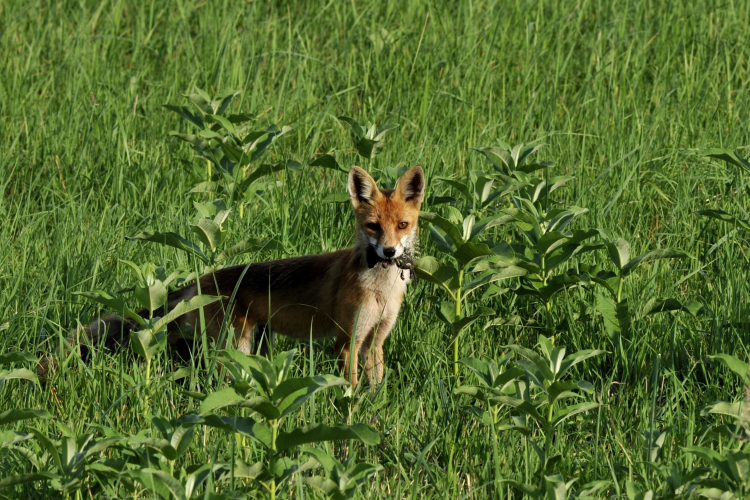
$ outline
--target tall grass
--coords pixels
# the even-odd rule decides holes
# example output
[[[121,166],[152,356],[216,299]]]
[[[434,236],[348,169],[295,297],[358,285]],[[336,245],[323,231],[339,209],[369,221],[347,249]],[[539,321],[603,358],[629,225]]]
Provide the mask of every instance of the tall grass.
[[[690,465],[680,448],[696,442],[702,426],[717,419],[699,412],[709,402],[739,398],[741,386],[706,356],[723,352],[747,359],[749,337],[748,233],[737,232],[714,247],[731,229],[694,215],[700,208],[719,208],[740,215],[747,210],[747,175],[699,157],[694,148],[750,148],[750,2],[525,1],[419,2],[138,2],[121,0],[109,2],[2,2],[0,12],[0,351],[51,352],[76,327],[100,311],[73,292],[100,289],[116,292],[134,283],[125,260],[201,270],[178,251],[126,239],[144,230],[188,232],[197,195],[186,194],[205,165],[184,144],[167,136],[170,130],[187,131],[188,125],[163,107],[196,85],[207,90],[242,89],[236,109],[261,114],[260,123],[291,125],[295,130],[271,148],[270,159],[306,161],[334,149],[342,167],[358,163],[347,128],[334,117],[399,122],[373,167],[421,164],[426,169],[429,196],[448,194],[448,187],[430,179],[488,167],[474,147],[541,139],[549,145],[540,154],[576,178],[564,201],[590,209],[585,225],[606,228],[631,242],[633,256],[660,247],[682,248],[698,259],[656,263],[625,283],[635,309],[652,296],[672,296],[701,301],[710,313],[698,319],[671,313],[636,322],[623,355],[610,342],[598,320],[576,321],[593,298],[582,289],[555,303],[555,316],[571,320],[558,339],[572,352],[586,348],[610,351],[580,368],[580,377],[595,383],[600,410],[562,425],[553,444],[564,457],[557,467],[565,476],[613,481],[608,494],[625,495],[625,482],[648,472],[643,464],[644,430],[670,429],[662,460]],[[496,465],[503,477],[524,481],[528,463],[521,439],[501,438],[495,455],[489,432],[465,408],[467,398],[452,394],[452,356],[447,329],[436,320],[435,289],[427,283],[411,290],[386,346],[387,384],[374,395],[360,388],[348,406],[330,396],[303,408],[299,420],[369,422],[382,433],[381,445],[362,451],[386,468],[359,497],[489,498]],[[17,407],[44,408],[78,432],[94,421],[131,434],[150,426],[147,414],[175,418],[198,407],[173,384],[142,384],[145,366],[125,355],[97,354],[86,364],[75,353],[61,360],[61,371],[43,388],[10,380],[0,388],[0,411]],[[345,177],[330,170],[307,168],[277,175],[286,183],[250,199],[242,218],[233,214],[228,237],[276,237],[287,249],[257,256],[264,259],[323,252],[352,245],[353,218],[348,205],[321,202],[327,195],[345,191]],[[533,324],[485,329],[479,321],[462,337],[462,355],[499,357],[507,343],[534,346],[542,317]],[[299,374],[334,372],[335,360],[330,342],[303,344],[279,338],[280,348],[296,346],[306,353],[298,359]],[[189,451],[191,464],[228,459],[233,445],[204,435]],[[502,296],[489,304],[501,315],[519,314],[527,320],[536,312],[527,302]],[[195,360],[184,388],[195,391],[220,383]],[[0,477],[19,474],[28,467],[16,454],[0,449]],[[163,378],[180,362],[165,356],[155,359],[152,374]],[[44,488],[28,487],[29,497],[48,497]],[[422,254],[435,253],[424,231]],[[54,433],[52,423],[33,424]]]

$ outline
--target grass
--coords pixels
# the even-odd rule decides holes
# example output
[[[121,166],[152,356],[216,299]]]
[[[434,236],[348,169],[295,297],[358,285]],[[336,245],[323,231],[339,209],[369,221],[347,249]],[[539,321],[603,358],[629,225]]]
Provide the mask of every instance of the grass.
[[[637,307],[653,296],[698,300],[711,312],[699,319],[672,313],[638,321],[620,357],[597,321],[576,323],[557,340],[571,351],[596,347],[611,352],[580,367],[579,376],[594,383],[601,408],[562,426],[554,446],[564,456],[556,471],[581,483],[598,479],[613,481],[606,494],[625,497],[626,481],[648,474],[643,463],[644,430],[670,429],[661,461],[689,467],[694,459],[680,450],[700,438],[701,428],[717,418],[700,412],[710,401],[738,399],[742,386],[706,356],[724,352],[748,358],[748,234],[739,232],[712,248],[731,229],[693,214],[701,208],[719,208],[747,218],[747,175],[698,156],[696,147],[750,148],[750,2],[527,1],[496,2],[201,2],[186,0],[161,4],[120,0],[115,2],[5,2],[0,5],[0,256],[0,352],[23,350],[40,354],[52,351],[71,329],[97,315],[98,309],[73,293],[101,288],[113,293],[133,284],[125,260],[201,270],[175,250],[125,239],[145,229],[188,233],[194,206],[206,196],[187,194],[203,167],[186,145],[168,136],[169,130],[187,131],[189,125],[162,107],[196,86],[210,90],[241,89],[236,109],[262,114],[260,123],[291,125],[295,130],[272,147],[266,161],[293,159],[304,163],[334,148],[345,169],[359,161],[340,116],[400,123],[371,167],[423,164],[430,194],[447,195],[448,187],[430,179],[490,167],[472,147],[543,139],[548,145],[538,154],[556,164],[555,172],[576,175],[564,201],[588,208],[586,226],[606,228],[631,242],[634,255],[660,247],[682,248],[698,259],[655,263],[626,283],[626,292]],[[386,467],[357,497],[488,498],[513,491],[491,489],[495,465],[490,432],[464,408],[471,400],[455,394],[449,332],[436,318],[434,286],[423,284],[409,292],[396,327],[386,344],[387,385],[374,396],[362,387],[348,406],[326,396],[300,411],[299,420],[368,422],[382,434],[380,446],[360,450],[361,455]],[[89,422],[106,423],[126,435],[150,427],[147,414],[174,418],[198,407],[169,382],[141,385],[146,365],[124,355],[98,354],[86,365],[73,353],[45,388],[12,380],[0,388],[0,408],[45,408],[80,433]],[[285,183],[249,200],[242,218],[234,213],[227,231],[233,240],[249,235],[278,238],[287,250],[256,256],[264,259],[323,252],[352,245],[353,217],[349,205],[320,202],[326,195],[345,191],[345,175],[328,170],[306,168],[277,175]],[[538,332],[533,325],[486,329],[479,321],[463,335],[461,355],[498,357],[512,341],[533,348]],[[331,342],[308,344],[279,339],[279,348],[298,347],[300,374],[335,371]],[[529,466],[521,438],[511,434],[499,439],[499,470],[504,477],[525,481]],[[228,459],[233,446],[207,431],[190,448],[186,464]],[[590,291],[571,290],[567,301],[555,301],[556,316],[571,318],[592,302]],[[519,314],[528,321],[537,313],[528,302],[504,297],[488,303],[500,315]],[[0,477],[28,472],[28,465],[14,453],[0,449]],[[187,387],[201,391],[218,379],[195,363]],[[161,377],[174,371],[176,361],[159,356],[152,371]],[[14,493],[40,497],[51,495],[39,484]],[[427,232],[423,231],[423,254],[435,254]],[[53,423],[29,424],[54,433]],[[666,480],[651,475],[656,490]]]

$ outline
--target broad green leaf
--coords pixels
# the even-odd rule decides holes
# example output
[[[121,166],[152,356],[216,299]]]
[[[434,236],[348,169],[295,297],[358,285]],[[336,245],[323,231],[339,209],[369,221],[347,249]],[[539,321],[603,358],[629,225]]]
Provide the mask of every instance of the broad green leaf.
[[[553,249],[560,245],[555,245],[555,243],[561,244],[568,241],[570,235],[559,231],[548,231],[540,237],[535,246],[535,250],[541,254],[546,254],[550,248]]]
[[[191,225],[191,229],[202,243],[208,247],[213,253],[220,246],[222,237],[221,228],[217,223],[210,219],[201,218],[196,225]]]
[[[350,196],[346,193],[333,193],[320,200],[324,203],[346,203],[350,201]]]
[[[722,160],[728,163],[744,169],[750,173],[750,162],[733,152],[728,150],[715,148],[716,149],[708,149],[702,152],[703,156],[709,157]]]
[[[447,238],[434,226],[430,225],[429,229],[431,238],[437,247],[439,251],[445,254],[450,255],[454,255],[454,250],[451,241]]]
[[[482,234],[484,231],[493,227],[505,224],[514,220],[510,215],[502,213],[482,218],[473,225],[469,239],[471,240]]]
[[[737,357],[727,354],[716,354],[708,357],[715,360],[722,364],[731,371],[737,375],[746,383],[750,382],[749,378],[749,372],[748,363],[737,358]]]
[[[453,257],[460,263],[463,268],[470,264],[476,259],[487,256],[491,256],[495,255],[488,245],[483,243],[475,243],[469,242],[458,245]]]
[[[27,440],[33,438],[33,435],[21,432],[10,430],[6,431],[0,431],[0,448],[7,447],[19,442]]]
[[[177,452],[173,446],[166,440],[161,438],[147,438],[143,439],[135,439],[130,442],[133,445],[139,445],[147,447],[161,454],[168,460],[176,460],[178,456]]]
[[[118,313],[134,320],[141,326],[145,326],[145,321],[136,313],[129,308],[123,299],[115,298],[103,291],[93,291],[89,292],[72,292],[75,294],[104,305]]]
[[[587,350],[583,350],[570,354],[562,361],[560,369],[557,375],[558,378],[562,377],[568,370],[577,364],[590,358],[606,353],[606,351],[595,349],[594,350],[588,349]]]
[[[532,362],[541,372],[545,380],[553,381],[554,377],[547,360],[546,360],[534,351],[530,349],[514,344],[506,346],[509,349]]]
[[[377,129],[377,134],[372,138],[377,141],[382,141],[382,140],[386,133],[390,131],[399,127],[399,125],[395,123],[384,123],[383,126]],[[373,129],[376,127],[373,125]]]
[[[38,383],[37,375],[30,370],[25,368],[19,368],[8,371],[0,370],[0,385],[7,380],[14,379],[20,379],[29,381],[33,383]]]
[[[138,331],[130,331],[130,345],[134,352],[135,352],[149,361],[159,352],[166,348],[167,343],[166,334],[165,332],[158,332],[155,334],[149,329],[146,329]]]
[[[532,485],[513,480],[501,479],[499,482],[508,484],[514,488],[527,495],[532,498],[541,498],[542,492],[536,487]]]
[[[287,415],[299,408],[305,401],[318,391],[327,389],[336,386],[348,385],[348,383],[345,379],[331,375],[318,375],[320,376],[297,378],[289,378],[280,383],[273,392],[273,397],[279,408],[282,412],[282,417]]]
[[[50,413],[45,410],[25,409],[11,409],[0,413],[0,425],[3,425],[17,421],[24,420],[48,419],[53,417]]]
[[[221,253],[216,257],[216,264],[220,264],[241,254],[253,251],[255,252],[281,250],[284,250],[283,245],[273,238],[267,239],[249,237],[227,249]]]
[[[233,136],[237,133],[237,130],[233,123],[226,118],[222,116],[218,115],[207,115],[206,117],[207,121],[212,121],[219,124],[227,133]]]
[[[678,300],[673,298],[663,299],[651,298],[644,306],[641,312],[641,317],[662,312],[673,311],[683,311],[688,313],[693,316],[697,316],[702,314],[705,312],[705,308],[700,303],[693,301],[689,301],[684,304]]]
[[[450,301],[444,301],[440,303],[440,307],[437,311],[437,316],[451,328],[453,328],[453,324],[456,319],[455,303]]]
[[[470,282],[463,285],[462,288],[464,294],[468,293],[477,288],[484,285],[502,280],[525,276],[528,275],[528,271],[522,267],[516,266],[509,266],[498,272],[488,271],[484,273],[478,278]]]
[[[221,416],[210,414],[204,416],[204,425],[232,432],[236,432],[242,435],[252,438],[256,440],[265,447],[270,450],[272,445],[272,430],[266,423],[257,421],[249,417],[229,416]]]
[[[580,413],[592,410],[593,409],[598,408],[599,404],[594,402],[588,403],[581,403],[569,406],[554,413],[552,420],[552,426],[556,427],[566,419]]]
[[[608,251],[610,259],[618,270],[622,270],[624,266],[630,262],[630,246],[628,242],[621,238],[619,238],[612,242],[605,242],[605,245]]]
[[[235,405],[245,401],[245,398],[241,396],[231,387],[227,387],[216,392],[213,392],[207,395],[205,399],[201,403],[200,410],[200,414],[203,415],[209,414],[217,409]]]
[[[152,284],[145,286],[137,285],[134,290],[134,296],[141,306],[151,312],[155,311],[166,303],[168,295],[168,289],[161,280],[155,280]]]
[[[338,116],[337,119],[347,124],[350,128],[355,137],[360,138],[364,137],[366,133],[362,126],[361,127],[357,121],[349,117],[343,116]]]
[[[486,361],[477,358],[471,357],[469,358],[464,358],[459,360],[459,363],[469,368],[478,376],[485,386],[492,387],[495,379],[497,377],[498,371],[496,364],[492,360]]]
[[[8,353],[0,354],[0,364],[17,363],[22,363],[26,362],[31,363],[37,363],[39,360],[39,358],[30,353],[19,351]]]
[[[594,299],[594,309],[602,315],[604,327],[610,338],[614,335],[621,332],[621,328],[617,317],[617,313],[615,301],[610,296],[596,291]]]
[[[644,263],[662,259],[675,258],[693,258],[690,254],[680,250],[666,249],[659,249],[641,255],[633,259],[623,266],[622,271],[623,276],[627,276],[630,272],[641,264]]]
[[[591,383],[584,381],[561,381],[559,380],[550,385],[550,386],[547,390],[548,400],[549,404],[553,404],[562,397],[566,397],[566,395],[575,395],[569,392],[577,389],[589,393],[593,391],[593,387]]]
[[[187,98],[193,104],[204,114],[210,114],[213,110],[210,104],[211,100],[212,100],[208,93],[201,89],[196,87],[195,93],[191,94],[183,94],[183,96]]]
[[[496,170],[507,175],[511,174],[515,167],[514,161],[509,151],[501,147],[480,147],[473,149],[485,156],[493,165]]]
[[[187,478],[185,482],[185,496],[189,499],[194,498],[192,493],[200,488],[200,487],[209,477],[214,476],[219,472],[226,469],[228,466],[224,464],[209,463],[202,466],[187,475]],[[212,500],[220,500],[212,496],[208,497]],[[236,473],[234,477],[240,477]],[[195,499],[202,497],[202,494]],[[227,496],[227,500],[232,497]]]
[[[13,475],[6,477],[0,481],[0,490],[12,487],[21,484],[40,481],[51,480],[59,480],[60,476],[56,474],[48,472],[38,472],[34,473],[29,473]]]
[[[551,210],[547,213],[545,220],[547,228],[547,231],[561,231],[571,223],[578,216],[588,212],[588,209],[572,206],[567,208],[561,209],[560,208]]]
[[[435,177],[434,179],[445,183],[449,185],[455,189],[464,196],[465,200],[469,201],[473,199],[473,196],[470,190],[468,185],[457,180],[443,177]]]
[[[476,218],[474,214],[471,214],[463,219],[462,226],[462,240],[467,243],[472,234],[472,229],[474,225]]]
[[[729,416],[736,419],[741,418],[743,407],[746,409],[749,403],[743,401],[732,403],[724,402],[718,402],[709,405],[701,412],[705,414],[716,414]]]
[[[170,322],[187,313],[223,299],[224,297],[208,295],[196,295],[190,299],[181,301],[166,314],[153,324],[153,329],[158,332]]]
[[[202,129],[204,128],[204,123],[201,115],[197,113],[193,113],[190,109],[184,106],[178,106],[166,104],[163,107],[177,113],[192,123],[199,128]]]
[[[377,155],[379,151],[382,147],[382,142],[380,141],[368,139],[363,137],[355,141],[358,154],[362,157],[371,160]]]
[[[227,108],[234,98],[242,92],[241,90],[227,90],[221,92],[216,95],[214,100],[211,101],[211,107],[215,115],[223,115]]]
[[[736,217],[724,211],[720,210],[714,210],[709,209],[703,210],[696,211],[696,214],[705,216],[730,223],[736,226],[742,227],[747,230],[750,230],[750,220],[743,220]]]
[[[481,317],[487,316],[491,316],[495,314],[495,310],[485,307],[477,307],[473,313],[469,315],[465,315],[458,319],[456,319],[452,322],[452,326],[454,334],[459,334],[462,330],[466,328],[472,324]]]
[[[455,291],[458,287],[458,272],[454,267],[448,266],[438,261],[434,257],[426,256],[418,259],[415,263],[414,269],[418,277],[437,284],[441,286],[455,299]]]
[[[258,167],[251,173],[243,179],[240,185],[240,190],[244,191],[254,182],[262,177],[269,175],[276,172],[284,170],[286,166],[284,163],[273,164],[275,165],[267,164],[263,164]]]
[[[495,396],[490,398],[491,402],[503,405],[507,405],[517,409],[520,412],[533,419],[542,427],[545,428],[547,423],[545,417],[541,415],[535,407],[527,401],[512,397],[502,395],[504,396]]]
[[[463,225],[459,226],[436,214],[428,212],[420,212],[420,218],[438,227],[446,233],[451,240],[453,244],[457,246],[465,242],[463,235]]]
[[[143,232],[131,237],[126,237],[126,239],[149,241],[176,248],[194,255],[200,258],[204,263],[208,263],[208,259],[198,246],[182,237],[178,234],[170,232],[166,233],[156,232]]]
[[[368,445],[376,445],[380,443],[380,437],[378,433],[369,426],[362,424],[329,426],[324,424],[314,424],[294,429],[289,432],[280,433],[276,442],[278,451],[281,452],[287,449],[304,444],[329,441],[356,439]]]
[[[142,469],[134,469],[123,471],[122,476],[133,479],[140,483],[148,490],[166,499],[187,500],[184,489],[178,480],[163,471],[149,468]]]
[[[248,408],[259,413],[267,420],[276,420],[282,416],[280,409],[265,398],[260,396],[257,396],[246,399],[239,404],[239,407],[244,408]],[[237,384],[235,382],[235,388],[237,388]]]
[[[318,157],[310,162],[308,166],[315,166],[335,170],[340,172],[347,173],[348,171],[340,166],[337,162],[334,156],[330,154],[325,154]],[[348,201],[348,195],[347,198]]]

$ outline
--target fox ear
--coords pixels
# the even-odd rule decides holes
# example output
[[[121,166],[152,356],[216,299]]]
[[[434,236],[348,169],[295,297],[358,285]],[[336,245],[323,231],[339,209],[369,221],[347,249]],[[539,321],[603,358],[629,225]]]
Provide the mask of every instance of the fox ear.
[[[373,178],[364,170],[357,166],[353,166],[349,172],[348,183],[348,191],[352,205],[356,210],[362,203],[372,204],[377,196],[379,196],[380,192]]]
[[[397,194],[406,202],[410,202],[414,204],[418,207],[422,204],[424,198],[425,182],[425,178],[423,170],[421,166],[413,166],[401,177],[397,183],[395,190]]]

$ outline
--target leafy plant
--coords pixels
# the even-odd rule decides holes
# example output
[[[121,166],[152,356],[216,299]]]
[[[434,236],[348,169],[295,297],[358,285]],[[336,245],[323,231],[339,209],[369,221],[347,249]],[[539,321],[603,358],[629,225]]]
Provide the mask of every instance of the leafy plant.
[[[93,471],[91,466],[103,451],[119,442],[121,437],[114,437],[96,438],[94,432],[90,432],[77,436],[70,427],[56,420],[55,424],[61,432],[60,440],[48,437],[44,432],[31,428],[29,437],[33,436],[41,449],[40,453],[36,453],[30,448],[23,448],[12,444],[9,448],[31,463],[36,472],[10,476],[0,481],[0,490],[21,484],[39,481],[47,481],[54,490],[69,494],[80,490]]]
[[[469,395],[483,402],[486,408],[473,407],[474,413],[491,428],[495,444],[498,431],[518,431],[527,438],[533,437],[536,429],[544,436],[541,446],[533,440],[529,440],[539,459],[540,491],[546,491],[545,476],[563,456],[551,454],[556,428],[570,417],[599,407],[597,402],[585,402],[566,404],[568,400],[582,398],[584,393],[593,393],[592,383],[581,380],[575,381],[567,380],[570,369],[579,363],[605,352],[600,350],[583,350],[566,356],[566,348],[555,346],[547,337],[539,335],[539,353],[518,345],[505,346],[520,359],[512,363],[510,353],[498,361],[467,358],[460,362],[475,373],[480,381],[480,385],[466,385],[455,389],[456,393]],[[502,424],[499,411],[508,408],[511,424]]]
[[[664,259],[676,259],[693,258],[689,254],[681,250],[669,249],[659,249],[650,251],[631,259],[630,245],[626,240],[619,238],[611,241],[606,238],[606,232],[601,231],[609,260],[615,269],[615,273],[597,265],[579,264],[577,271],[590,276],[591,280],[601,286],[607,294],[597,293],[595,303],[595,309],[602,315],[605,328],[614,344],[618,345],[620,335],[628,333],[633,318],[629,306],[628,300],[623,291],[624,284],[629,275],[643,264]],[[705,311],[700,303],[692,301],[683,303],[676,299],[663,299],[651,298],[645,305],[640,313],[640,317],[662,312],[677,310],[683,310],[695,316]]]
[[[8,370],[0,369],[0,389],[4,385],[7,380],[16,379],[26,380],[33,383],[38,384],[38,378],[36,374],[27,368],[13,368],[15,369]],[[35,364],[39,362],[39,359],[35,356],[26,352],[10,352],[12,353],[0,354],[0,365],[15,363],[31,363]]]
[[[420,218],[429,223],[432,240],[446,259],[439,260],[431,256],[420,257],[414,266],[417,276],[438,285],[447,293],[451,300],[442,302],[438,311],[439,318],[448,325],[452,332],[454,346],[453,350],[454,374],[458,375],[459,343],[459,336],[462,331],[482,316],[493,315],[495,311],[481,306],[468,313],[464,304],[468,296],[479,287],[498,281],[526,275],[528,271],[524,268],[511,263],[501,269],[495,268],[488,270],[490,259],[496,255],[499,249],[493,249],[480,239],[486,230],[502,222],[502,215],[491,216],[477,221],[474,214],[464,216],[456,207],[448,207],[449,219],[430,212],[420,212]],[[475,278],[467,282],[467,275],[484,271]]]
[[[330,482],[320,480],[314,483],[336,497],[336,492],[347,495],[351,488],[377,469],[367,464],[343,468],[321,450],[308,452],[314,457],[314,461],[300,462],[289,455],[302,445],[337,440],[357,440],[369,445],[379,444],[380,436],[367,425],[360,424],[331,426],[321,423],[283,430],[282,425],[288,417],[317,392],[346,384],[343,378],[331,375],[294,377],[292,366],[296,351],[292,350],[279,354],[272,361],[260,356],[247,355],[235,350],[223,350],[219,356],[219,360],[231,378],[231,386],[207,395],[202,402],[200,411],[205,425],[233,432],[259,443],[264,450],[265,460],[252,465],[242,465],[244,469],[251,471],[250,477],[263,487],[271,499],[275,499],[277,494],[294,472],[300,472],[320,463],[329,471],[329,480],[338,483],[338,489],[333,487]],[[217,409],[234,408],[234,413],[225,416],[216,414]],[[255,413],[255,418],[236,414],[238,410],[242,412],[249,410]]]
[[[255,251],[283,249],[282,245],[273,239],[265,239],[250,237],[230,246],[226,246],[225,235],[227,231],[225,224],[231,212],[222,200],[216,200],[205,203],[194,203],[197,213],[196,223],[190,226],[200,246],[175,232],[142,232],[132,237],[132,239],[152,242],[182,250],[191,256],[195,256],[207,267],[206,272],[219,267],[230,259],[247,252]]]
[[[728,445],[720,446],[718,451],[707,446],[693,445],[685,447],[684,451],[694,454],[707,464],[707,468],[701,471],[713,473],[713,477],[705,477],[695,480],[698,495],[710,499],[744,499],[750,495],[750,384],[750,370],[747,363],[734,356],[726,354],[719,354],[711,357],[740,378],[744,387],[744,398],[736,403],[719,402],[709,405],[702,411],[706,415],[719,415],[731,418],[736,424],[730,435],[737,444],[735,448]]]
[[[230,104],[241,91],[231,90],[219,93],[213,98],[203,90],[196,88],[195,93],[184,95],[197,111],[191,111],[189,107],[166,104],[164,107],[177,113],[199,130],[194,134],[184,134],[173,131],[169,134],[190,144],[197,156],[206,160],[205,180],[194,187],[191,192],[226,193],[229,197],[229,205],[233,206],[244,194],[253,183],[265,175],[288,168],[298,169],[302,166],[295,162],[284,162],[273,165],[264,164],[250,171],[248,166],[262,157],[273,143],[291,131],[291,127],[274,125],[261,129],[252,130],[249,123],[257,119],[255,115],[248,113],[240,113],[228,114]]]
[[[127,320],[136,324],[138,328],[130,331],[129,338],[131,349],[146,360],[146,382],[150,379],[151,361],[155,356],[167,347],[167,325],[180,316],[220,300],[221,296],[197,295],[189,299],[181,301],[171,309],[167,311],[168,286],[180,273],[174,273],[167,276],[162,268],[157,268],[152,264],[145,264],[141,269],[132,262],[128,262],[137,276],[138,282],[134,289],[134,296],[139,305],[149,314],[145,317],[129,308],[125,299],[113,297],[104,291],[78,292],[76,294],[106,306]],[[154,316],[158,310],[163,316]]]
[[[330,454],[323,450],[302,445],[299,450],[315,459],[323,468],[327,474],[327,477],[318,476],[306,477],[303,480],[306,484],[322,491],[330,498],[337,500],[345,500],[353,497],[359,487],[373,475],[383,470],[383,467],[378,464],[358,463],[351,458],[343,464]]]
[[[337,119],[347,124],[351,130],[353,142],[358,153],[361,157],[368,160],[371,166],[375,157],[383,146],[385,133],[398,127],[398,124],[391,123],[387,123],[380,127],[373,123],[368,127],[361,125],[355,120],[349,117],[339,115]]]

